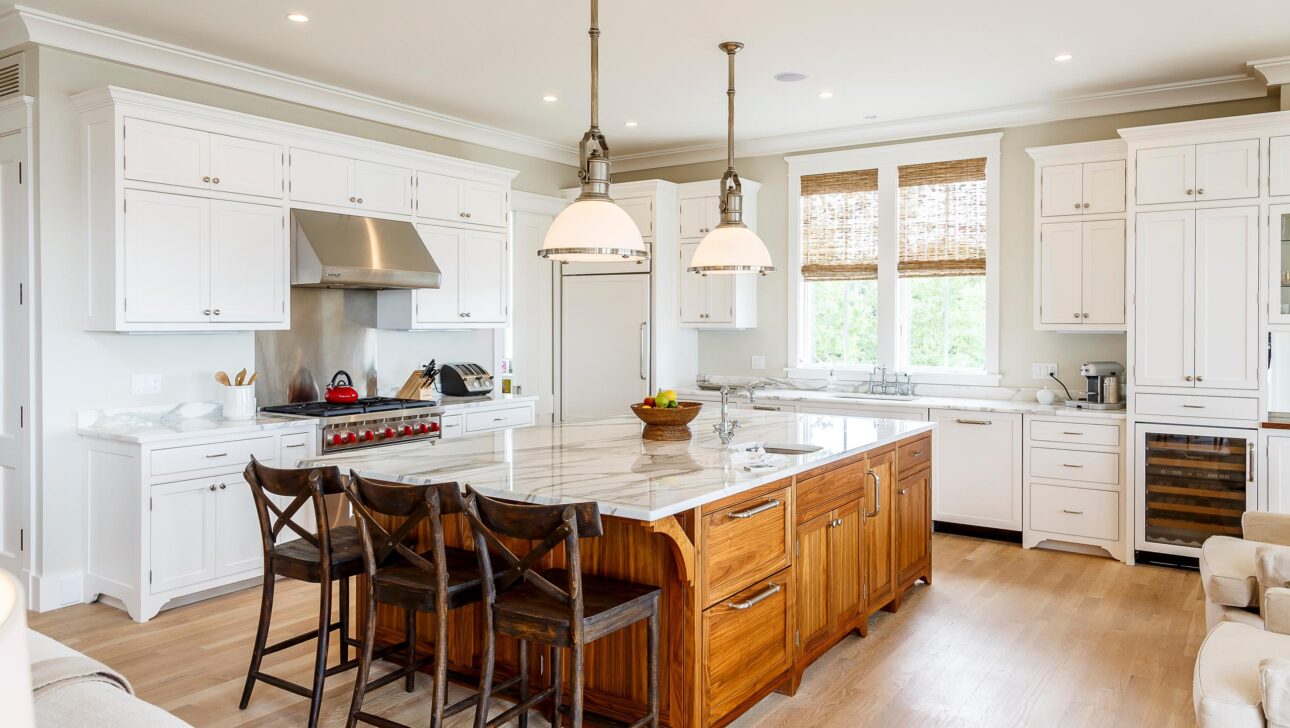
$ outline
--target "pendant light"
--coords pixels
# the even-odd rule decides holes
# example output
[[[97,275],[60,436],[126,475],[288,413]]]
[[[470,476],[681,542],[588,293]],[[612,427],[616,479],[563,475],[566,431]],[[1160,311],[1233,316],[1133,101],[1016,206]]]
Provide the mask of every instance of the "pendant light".
[[[742,193],[741,182],[734,165],[734,101],[735,97],[734,56],[744,46],[741,42],[727,42],[719,45],[720,49],[727,54],[729,67],[728,104],[728,168],[722,177],[720,197],[721,223],[703,238],[693,256],[688,270],[701,275],[753,273],[764,275],[774,269],[770,255],[763,241],[744,224],[742,213]]]
[[[598,25],[598,0],[591,0],[591,122],[579,145],[581,195],[555,218],[537,255],[547,259],[565,262],[576,261],[588,262],[626,260],[643,261],[649,259],[649,252],[635,223],[609,196],[610,164],[608,144],[598,125],[598,40],[600,33]]]

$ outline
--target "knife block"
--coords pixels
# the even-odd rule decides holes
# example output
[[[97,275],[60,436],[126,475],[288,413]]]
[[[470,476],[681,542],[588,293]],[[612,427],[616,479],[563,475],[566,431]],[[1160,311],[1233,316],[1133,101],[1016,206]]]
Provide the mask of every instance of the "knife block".
[[[422,386],[422,370],[414,370],[396,396],[401,399],[428,400],[426,401],[437,399],[432,380],[427,386]]]

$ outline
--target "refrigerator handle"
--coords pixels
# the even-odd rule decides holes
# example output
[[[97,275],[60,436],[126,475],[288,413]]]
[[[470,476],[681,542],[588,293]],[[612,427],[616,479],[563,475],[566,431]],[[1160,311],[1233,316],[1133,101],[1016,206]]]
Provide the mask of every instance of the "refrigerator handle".
[[[640,327],[640,369],[639,373],[641,381],[648,381],[648,322],[641,322]]]

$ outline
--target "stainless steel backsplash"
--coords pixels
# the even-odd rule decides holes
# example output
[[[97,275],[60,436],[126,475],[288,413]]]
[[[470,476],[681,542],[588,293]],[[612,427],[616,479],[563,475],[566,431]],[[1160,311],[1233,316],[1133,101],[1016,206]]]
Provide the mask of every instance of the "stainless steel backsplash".
[[[377,390],[376,321],[376,291],[292,287],[291,292],[291,329],[286,331],[262,331],[256,333],[256,397],[260,406],[321,400],[328,383],[337,370],[349,372],[361,396],[375,396]]]

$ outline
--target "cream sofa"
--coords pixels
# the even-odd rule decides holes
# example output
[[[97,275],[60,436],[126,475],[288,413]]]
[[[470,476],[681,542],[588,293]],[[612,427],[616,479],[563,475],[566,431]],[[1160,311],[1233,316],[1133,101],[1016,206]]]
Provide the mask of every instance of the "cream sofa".
[[[1259,611],[1262,592],[1270,586],[1283,586],[1287,580],[1283,575],[1290,575],[1290,558],[1276,558],[1277,547],[1290,546],[1290,514],[1251,512],[1242,514],[1242,538],[1215,535],[1204,542],[1199,560],[1199,566],[1206,598],[1206,622],[1210,629],[1225,621],[1236,622],[1260,629],[1264,627]],[[1265,571],[1266,581],[1261,582],[1260,567]],[[1259,553],[1261,548],[1265,555],[1261,564]]]

